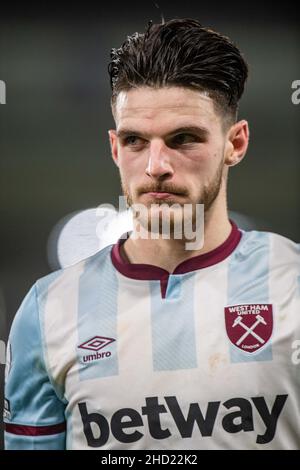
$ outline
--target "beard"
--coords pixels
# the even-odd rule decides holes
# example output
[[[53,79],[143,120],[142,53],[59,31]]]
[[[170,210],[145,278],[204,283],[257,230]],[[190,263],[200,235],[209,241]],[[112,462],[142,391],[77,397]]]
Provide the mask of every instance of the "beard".
[[[179,238],[175,233],[184,233],[184,225],[189,223],[192,230],[196,230],[199,214],[199,205],[202,205],[204,218],[212,207],[219,194],[221,188],[223,175],[223,162],[222,160],[212,179],[207,183],[193,201],[189,196],[189,188],[166,182],[149,183],[140,187],[132,193],[121,176],[121,185],[128,207],[132,209],[135,230],[140,230],[161,235],[167,234],[168,235],[172,234],[172,238]],[[149,192],[164,192],[173,193],[181,196],[187,198],[187,202],[179,203],[177,197],[164,199],[148,198],[147,203],[141,204],[138,199],[142,194]]]

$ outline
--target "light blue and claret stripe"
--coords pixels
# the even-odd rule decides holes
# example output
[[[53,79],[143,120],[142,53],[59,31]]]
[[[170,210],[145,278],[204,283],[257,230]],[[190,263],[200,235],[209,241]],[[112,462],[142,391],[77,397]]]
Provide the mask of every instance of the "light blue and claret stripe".
[[[195,328],[194,293],[195,285],[195,276],[193,272],[181,275],[170,274],[165,298],[162,298],[160,281],[150,281],[151,303],[152,341],[153,355],[153,371],[191,369],[197,367]]]
[[[260,303],[265,304],[270,303],[269,292],[269,270],[270,248],[270,234],[266,232],[250,231],[252,232],[243,232],[241,241],[237,249],[232,255],[229,262],[228,273],[228,282],[227,305],[232,305]],[[268,361],[272,360],[272,344],[270,339],[267,345],[262,349],[252,353],[244,352],[229,342],[231,362],[236,363],[242,362],[263,361]]]
[[[77,348],[78,359],[80,366],[79,374],[80,380],[85,380],[110,376],[118,375],[117,336],[117,316],[118,282],[116,272],[111,262],[110,255],[111,245],[102,250],[86,260],[85,267],[79,281],[78,304],[78,316],[77,320],[78,330],[78,346],[97,336],[109,338],[116,340],[109,344],[110,357],[90,362],[83,363],[83,355],[93,354],[93,351]]]

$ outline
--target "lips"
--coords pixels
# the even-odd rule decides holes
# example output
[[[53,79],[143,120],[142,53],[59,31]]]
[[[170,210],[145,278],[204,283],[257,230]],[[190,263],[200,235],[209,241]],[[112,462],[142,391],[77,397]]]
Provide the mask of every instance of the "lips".
[[[164,199],[176,196],[180,196],[179,195],[178,193],[162,192],[146,192],[148,193],[143,193],[149,195],[151,197],[158,199]]]

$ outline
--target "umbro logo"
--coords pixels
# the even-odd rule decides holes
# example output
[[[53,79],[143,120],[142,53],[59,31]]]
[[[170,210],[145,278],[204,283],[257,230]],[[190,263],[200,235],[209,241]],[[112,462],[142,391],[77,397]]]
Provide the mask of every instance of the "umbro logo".
[[[115,339],[106,337],[99,336],[95,336],[86,341],[77,347],[77,348],[88,350],[90,350],[94,352],[94,354],[90,354],[82,356],[83,363],[84,362],[91,362],[100,359],[101,359],[112,356],[110,351],[104,351],[98,352],[102,349],[106,347],[116,340]]]
[[[85,342],[78,346],[79,348],[91,350],[96,351],[98,351],[114,341],[116,339],[99,336],[94,336],[94,337]]]

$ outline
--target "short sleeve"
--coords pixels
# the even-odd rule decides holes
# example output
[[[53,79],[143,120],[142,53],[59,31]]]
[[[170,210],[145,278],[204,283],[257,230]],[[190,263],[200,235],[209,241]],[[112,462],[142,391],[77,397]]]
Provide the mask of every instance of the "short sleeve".
[[[66,428],[65,415],[65,403],[58,396],[47,372],[44,357],[44,346],[42,341],[36,289],[36,284],[28,292],[16,314],[10,332],[7,350],[7,357],[5,373],[5,394],[4,409],[5,449],[27,450],[46,450],[65,449]]]

